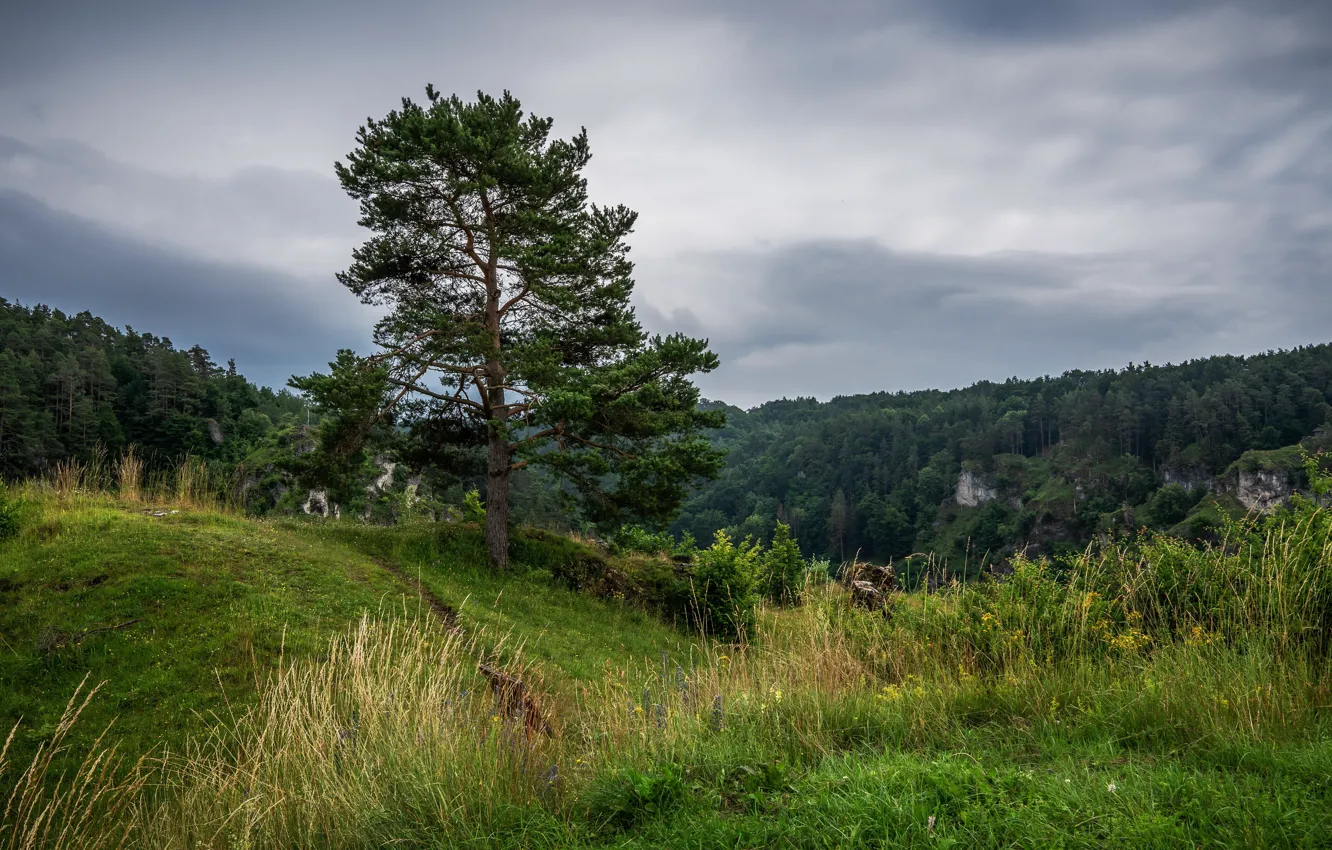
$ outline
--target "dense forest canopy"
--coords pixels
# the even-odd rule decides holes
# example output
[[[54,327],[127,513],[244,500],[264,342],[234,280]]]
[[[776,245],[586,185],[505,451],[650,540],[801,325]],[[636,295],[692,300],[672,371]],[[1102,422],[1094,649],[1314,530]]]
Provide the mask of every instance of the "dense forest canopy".
[[[27,307],[0,299],[0,472],[6,479],[40,474],[64,459],[86,459],[99,447],[114,455],[133,444],[151,461],[169,464],[188,454],[208,460],[239,462],[283,419],[304,415],[304,402],[290,392],[257,387],[238,375],[233,361],[220,368],[199,345],[179,351],[169,339],[116,328],[86,312],[71,316],[45,306]]]
[[[854,555],[883,561],[927,550],[945,557],[1000,552],[1025,544],[1078,546],[1119,520],[1139,525],[1172,526],[1211,503],[1207,488],[1224,495],[1223,475],[1237,462],[1283,465],[1282,474],[1295,474],[1294,452],[1270,453],[1319,435],[1332,413],[1332,344],[1246,357],[1218,356],[1169,366],[1131,365],[1124,370],[1070,371],[1058,377],[980,383],[955,391],[884,392],[835,398],[825,403],[805,398],[769,402],[749,411],[728,407],[729,425],[716,439],[731,452],[723,478],[690,499],[673,529],[707,539],[717,527],[766,538],[780,519],[790,524],[808,552],[838,558]]]

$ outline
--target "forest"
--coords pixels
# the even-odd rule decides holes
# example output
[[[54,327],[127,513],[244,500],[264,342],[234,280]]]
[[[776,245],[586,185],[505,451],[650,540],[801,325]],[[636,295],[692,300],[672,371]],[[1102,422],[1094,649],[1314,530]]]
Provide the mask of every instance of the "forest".
[[[734,536],[768,537],[779,520],[789,524],[809,555],[886,561],[924,552],[946,559],[979,559],[1027,547],[1030,555],[1081,548],[1098,533],[1134,528],[1173,529],[1183,537],[1205,537],[1216,524],[1218,508],[1243,514],[1255,496],[1242,487],[1260,469],[1270,470],[1265,484],[1279,500],[1300,483],[1299,443],[1321,447],[1332,411],[1332,344],[1248,356],[1217,356],[1169,366],[1131,365],[1121,370],[1069,371],[1058,377],[985,382],[954,391],[880,392],[821,401],[810,398],[772,401],[747,411],[725,406],[729,424],[715,438],[729,453],[725,472],[688,501],[672,529],[706,541],[717,527],[728,527]]]
[[[132,445],[156,465],[176,464],[185,454],[209,461],[239,463],[280,424],[305,416],[306,403],[289,391],[257,387],[238,374],[233,360],[221,368],[201,346],[178,350],[168,338],[116,328],[84,311],[72,316],[42,305],[27,307],[0,299],[0,474],[11,480],[46,474],[63,460],[88,461],[98,450],[117,456]]]
[[[1080,549],[1096,535],[1118,528],[1153,527],[1197,538],[1207,536],[1220,508],[1244,512],[1236,493],[1241,471],[1269,467],[1294,490],[1301,482],[1297,444],[1321,447],[1332,410],[1332,344],[1245,357],[1218,356],[1170,366],[1131,365],[1122,370],[1070,371],[1058,377],[981,383],[954,391],[880,392],[821,401],[810,398],[771,401],[748,411],[710,400],[700,406],[726,414],[726,427],[710,432],[713,444],[728,455],[720,478],[694,489],[669,530],[706,542],[721,528],[734,537],[770,541],[778,522],[787,523],[807,556],[887,562],[922,553],[941,559],[998,559],[1017,550],[1058,553]],[[115,456],[132,444],[164,468],[192,455],[224,470],[247,469],[256,488],[242,499],[251,514],[300,512],[308,498],[299,457],[312,447],[320,416],[295,392],[256,386],[198,346],[178,350],[168,338],[114,327],[96,316],[0,301],[0,469],[9,480],[46,474],[64,460],[88,461],[99,450]],[[459,504],[466,490],[486,487],[475,453],[430,458],[407,428],[378,448],[404,461],[397,479],[429,482],[419,492],[429,505]],[[595,530],[562,508],[559,488],[535,471],[514,476],[514,520],[564,530]],[[365,493],[366,484],[383,475],[382,467],[363,457],[348,508],[391,519],[393,493]]]

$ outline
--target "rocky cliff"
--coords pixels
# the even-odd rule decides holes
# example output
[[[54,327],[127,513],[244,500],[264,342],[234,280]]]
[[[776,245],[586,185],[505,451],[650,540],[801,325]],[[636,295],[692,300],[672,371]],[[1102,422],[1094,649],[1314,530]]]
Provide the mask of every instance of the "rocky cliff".
[[[998,497],[998,491],[994,484],[978,473],[964,469],[959,476],[956,489],[956,501],[959,506],[968,507],[980,507]]]
[[[1289,474],[1285,470],[1273,469],[1244,470],[1239,469],[1234,489],[1235,497],[1245,509],[1268,512],[1285,503],[1294,490]]]

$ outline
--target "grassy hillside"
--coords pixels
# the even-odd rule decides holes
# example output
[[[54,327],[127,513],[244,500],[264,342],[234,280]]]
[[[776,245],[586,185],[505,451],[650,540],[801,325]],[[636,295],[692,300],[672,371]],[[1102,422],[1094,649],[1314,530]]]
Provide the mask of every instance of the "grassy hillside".
[[[600,674],[606,662],[687,649],[689,639],[642,612],[565,589],[553,581],[550,569],[590,554],[571,540],[518,540],[515,571],[502,577],[486,572],[480,533],[469,526],[408,526],[389,528],[330,521],[256,521],[201,508],[117,503],[110,497],[84,494],[62,500],[49,490],[29,489],[19,538],[0,544],[0,726],[6,731],[22,716],[19,754],[52,733],[68,698],[84,676],[108,683],[83,716],[76,742],[84,742],[116,717],[116,738],[125,752],[140,753],[160,743],[179,745],[191,733],[244,706],[284,653],[289,661],[326,652],[328,641],[367,612],[430,613],[414,584],[416,580],[459,614],[462,626],[544,662],[562,677],[581,681]]]
[[[27,714],[21,756],[0,757],[0,782],[14,781],[34,743],[56,735],[58,710],[86,672],[108,684],[91,701],[61,765],[74,765],[111,714],[121,717],[110,738],[135,753],[159,738],[174,749],[169,758],[117,773],[83,772],[100,796],[57,800],[55,823],[75,827],[69,847],[153,847],[695,847],[1327,846],[1332,843],[1332,662],[1332,515],[1312,503],[1229,528],[1226,547],[1196,548],[1169,537],[1147,538],[1056,566],[1018,558],[1008,579],[891,596],[883,611],[855,608],[839,585],[810,583],[799,607],[763,611],[744,645],[704,642],[624,603],[567,590],[569,577],[594,570],[599,555],[576,540],[527,534],[514,547],[520,569],[502,578],[486,573],[476,532],[464,526],[373,527],[341,522],[261,522],[190,510],[156,516],[99,496],[67,500],[33,492],[20,538],[0,546],[5,715]],[[475,664],[500,643],[499,665],[524,677],[550,733],[495,698]],[[0,847],[58,845],[16,838],[57,791],[20,780],[20,815],[0,814]],[[50,626],[67,632],[140,620],[50,652]],[[416,577],[435,602],[455,612],[461,635],[424,609]],[[616,561],[613,570],[648,572],[652,564]],[[508,650],[524,641],[527,662]]]

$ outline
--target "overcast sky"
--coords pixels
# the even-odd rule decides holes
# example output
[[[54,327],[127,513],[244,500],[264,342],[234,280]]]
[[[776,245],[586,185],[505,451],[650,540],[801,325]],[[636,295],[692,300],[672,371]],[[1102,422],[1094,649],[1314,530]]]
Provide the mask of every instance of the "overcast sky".
[[[638,209],[636,306],[647,328],[709,336],[724,365],[701,381],[705,395],[749,407],[769,398],[964,385],[974,381],[1287,347],[1332,339],[1332,1],[919,0],[915,2],[575,3],[115,0],[8,2],[0,32],[0,297],[95,313],[187,346],[196,342],[270,386],[323,366],[341,346],[366,351],[373,315],[333,279],[361,239],[355,206],[338,188],[331,165],[350,151],[357,126],[434,86],[466,96],[509,89],[565,137],[586,125],[595,155],[587,173],[593,198]]]

